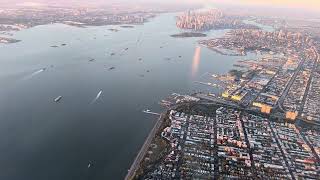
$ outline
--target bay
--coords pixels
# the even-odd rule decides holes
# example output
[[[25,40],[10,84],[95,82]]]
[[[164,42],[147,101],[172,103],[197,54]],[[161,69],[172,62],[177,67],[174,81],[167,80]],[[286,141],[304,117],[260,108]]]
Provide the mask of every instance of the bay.
[[[228,30],[210,31],[208,37],[200,38],[174,38],[169,36],[181,32],[175,25],[175,14],[161,14],[143,25],[137,25],[133,28],[122,28],[118,26],[106,26],[79,28],[60,24],[43,25],[16,32],[12,37],[23,41],[18,43],[6,45],[0,44],[0,130],[0,179],[8,179],[12,180],[31,179],[65,180],[76,179],[123,179],[145,139],[155,123],[157,117],[142,113],[146,108],[156,112],[164,111],[157,102],[174,92],[182,94],[200,90],[217,92],[219,90],[193,83],[202,79],[204,73],[224,73],[229,71],[235,61],[245,58],[253,58],[254,54],[247,57],[232,57],[220,55],[204,47],[198,47],[197,41],[206,38],[222,36]],[[63,97],[57,104],[54,99],[59,96]],[[101,90],[102,92],[99,98],[93,101]],[[109,31],[110,28],[118,29],[118,32]],[[55,48],[50,46],[59,46]]]

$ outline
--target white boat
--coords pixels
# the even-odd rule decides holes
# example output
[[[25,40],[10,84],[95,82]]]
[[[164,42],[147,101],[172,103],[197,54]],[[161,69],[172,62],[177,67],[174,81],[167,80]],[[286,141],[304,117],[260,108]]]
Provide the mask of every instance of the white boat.
[[[59,102],[62,98],[62,96],[59,96],[53,100],[56,102]]]
[[[102,93],[102,90],[100,90],[96,97],[97,100],[101,95]]]
[[[101,89],[96,96],[92,101],[91,104],[95,103],[100,97],[101,96],[103,91]]]
[[[90,168],[91,166],[90,162],[87,167]]]

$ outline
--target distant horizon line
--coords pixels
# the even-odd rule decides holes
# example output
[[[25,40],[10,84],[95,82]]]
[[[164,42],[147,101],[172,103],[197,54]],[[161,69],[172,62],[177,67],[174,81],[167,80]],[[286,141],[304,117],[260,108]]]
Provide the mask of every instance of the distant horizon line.
[[[287,12],[292,11],[295,13],[302,15],[315,15],[320,17],[320,11],[313,9],[309,9],[305,7],[297,8],[298,0],[292,0],[296,3],[286,7],[286,0],[278,1],[275,6],[272,6],[272,2],[276,2],[273,0],[269,0],[269,3],[264,0],[260,1],[254,1],[256,2],[251,4],[252,0],[240,0],[236,2],[229,0],[224,0],[223,2],[216,0],[179,0],[164,0],[160,1],[152,0],[140,0],[127,2],[124,0],[108,0],[107,2],[102,0],[91,1],[77,0],[69,0],[66,2],[62,0],[57,0],[53,2],[49,0],[36,0],[30,1],[12,0],[9,3],[7,0],[0,0],[0,8],[1,7],[24,7],[26,8],[55,6],[58,7],[72,7],[77,8],[90,7],[94,8],[98,6],[100,7],[104,7],[112,5],[131,5],[133,4],[138,6],[149,5],[158,5],[178,7],[195,6],[201,7],[224,8],[242,8],[239,11],[243,10],[254,9],[257,11],[263,8],[267,14],[269,10],[275,11],[279,10],[283,10]],[[313,4],[316,2],[312,0]],[[320,0],[319,2],[319,8],[320,6]],[[1,1],[6,1],[2,3]],[[284,12],[279,12],[282,14]]]

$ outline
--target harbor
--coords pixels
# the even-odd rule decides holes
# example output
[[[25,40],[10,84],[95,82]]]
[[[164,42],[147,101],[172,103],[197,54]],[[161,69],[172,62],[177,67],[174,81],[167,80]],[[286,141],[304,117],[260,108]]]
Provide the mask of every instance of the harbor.
[[[16,168],[25,172],[33,172],[34,168],[29,161],[20,162],[13,150],[19,145],[22,155],[32,158],[32,163],[40,165],[47,156],[53,157],[45,168],[40,166],[38,176],[29,179],[45,179],[49,175],[53,177],[58,173],[62,175],[56,179],[69,179],[80,176],[79,180],[89,176],[93,179],[123,179],[126,175],[129,168],[159,116],[142,112],[148,109],[152,112],[161,114],[163,110],[160,104],[162,99],[175,92],[182,94],[190,94],[201,89],[205,90],[212,87],[194,83],[194,81],[208,82],[200,77],[205,71],[220,74],[227,72],[238,59],[234,57],[222,57],[205,48],[201,49],[201,60],[198,67],[198,73],[191,75],[195,45],[199,38],[176,39],[169,36],[180,31],[175,26],[175,14],[161,14],[151,21],[133,28],[122,28],[118,26],[105,26],[81,28],[59,24],[51,24],[22,30],[11,38],[21,39],[21,42],[0,47],[1,73],[0,82],[4,85],[0,90],[0,107],[1,128],[13,128],[14,132],[3,130],[2,142],[10,141],[12,145],[4,143],[0,147],[9,149],[2,155],[11,159],[0,162],[9,176],[20,177],[12,180],[20,180],[28,175],[13,175],[7,169]],[[39,144],[44,149],[29,149],[31,144]],[[109,31],[109,28],[119,29],[118,33]],[[97,96],[101,90],[100,96],[94,103],[90,104]],[[115,137],[116,141],[108,139],[105,137]],[[211,31],[208,36],[220,32]],[[53,101],[60,96],[62,96],[58,102]],[[60,46],[56,48],[49,47],[54,45]],[[109,173],[105,172],[103,168],[107,168]],[[92,167],[87,168],[89,161]],[[14,138],[17,133],[22,135]],[[43,34],[53,34],[47,37]],[[68,33],[75,34],[70,37]],[[15,52],[22,49],[19,54]],[[52,150],[58,148],[57,152]],[[94,171],[96,176],[92,177]]]

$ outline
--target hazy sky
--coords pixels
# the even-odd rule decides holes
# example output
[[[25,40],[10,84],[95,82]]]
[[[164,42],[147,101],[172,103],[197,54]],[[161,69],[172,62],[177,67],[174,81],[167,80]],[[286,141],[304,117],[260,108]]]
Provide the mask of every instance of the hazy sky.
[[[263,6],[277,7],[281,8],[283,7],[296,8],[300,8],[312,10],[316,10],[320,11],[320,0],[0,0],[0,4],[10,3],[27,3],[25,2],[31,3],[29,2],[38,3],[62,3],[62,4],[66,2],[70,3],[71,2],[78,4],[87,3],[92,3],[96,2],[101,4],[102,3],[104,4],[112,2],[128,2],[132,3],[139,2],[146,2],[153,3],[151,2],[164,3],[184,3],[182,4],[190,3],[194,3],[206,5],[219,3],[220,4],[246,5],[250,5],[250,6],[254,5]]]
[[[207,2],[211,1],[212,2],[226,2],[235,4],[252,5],[267,6],[276,7],[299,8],[309,9],[316,10],[320,10],[320,0],[219,0],[207,0]]]

